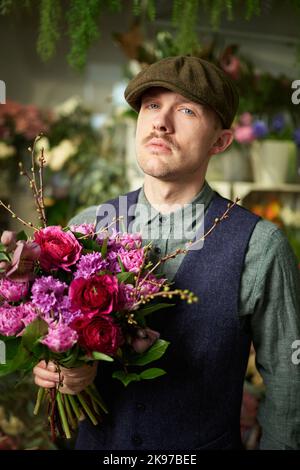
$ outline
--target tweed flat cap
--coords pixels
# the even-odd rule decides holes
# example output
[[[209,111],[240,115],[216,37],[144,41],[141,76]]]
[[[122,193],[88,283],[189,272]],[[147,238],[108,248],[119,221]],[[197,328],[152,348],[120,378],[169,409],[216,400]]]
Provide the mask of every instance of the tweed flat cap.
[[[125,98],[131,107],[138,112],[140,108],[142,94],[148,89],[152,87],[163,87],[167,89],[180,94],[192,101],[209,106],[218,114],[223,124],[224,128],[230,128],[238,107],[239,99],[237,90],[232,80],[219,68],[213,64],[207,61],[197,57],[187,56],[175,56],[166,58],[156,62],[143,69],[139,74],[130,81],[125,91]]]

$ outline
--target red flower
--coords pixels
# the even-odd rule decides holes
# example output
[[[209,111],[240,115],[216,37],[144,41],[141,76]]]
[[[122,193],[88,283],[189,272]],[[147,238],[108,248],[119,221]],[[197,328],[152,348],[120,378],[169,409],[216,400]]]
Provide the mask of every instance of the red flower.
[[[42,268],[47,271],[61,269],[68,271],[70,271],[70,267],[76,263],[80,257],[82,248],[81,246],[71,231],[64,232],[60,227],[50,226],[35,232],[34,241],[40,246],[41,250],[40,263]]]
[[[99,313],[102,314],[110,314],[112,311],[117,309],[117,296],[119,288],[117,279],[110,275],[95,275],[88,279],[85,279],[81,277],[72,281],[69,289],[69,293],[71,304],[73,310],[81,310],[82,313],[89,314]]]
[[[96,314],[91,317],[82,317],[77,318],[72,322],[71,326],[78,334],[78,344],[88,352],[97,351],[112,356],[116,354],[118,348],[122,345],[124,341],[120,327],[115,323],[112,317],[105,315],[98,315]]]

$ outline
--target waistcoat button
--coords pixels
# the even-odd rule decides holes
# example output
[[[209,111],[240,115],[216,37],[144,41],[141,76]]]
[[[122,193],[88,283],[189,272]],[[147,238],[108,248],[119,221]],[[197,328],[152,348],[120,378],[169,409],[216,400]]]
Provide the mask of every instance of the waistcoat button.
[[[132,443],[137,446],[140,446],[143,442],[142,438],[137,434],[134,434],[132,437]]]

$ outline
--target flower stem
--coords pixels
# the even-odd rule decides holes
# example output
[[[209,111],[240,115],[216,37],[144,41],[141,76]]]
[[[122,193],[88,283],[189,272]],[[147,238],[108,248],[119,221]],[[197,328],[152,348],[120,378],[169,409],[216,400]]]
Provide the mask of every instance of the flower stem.
[[[41,403],[44,397],[45,393],[45,389],[43,387],[39,387],[37,395],[37,397],[34,409],[33,414],[36,415],[39,413]]]
[[[68,398],[71,406],[76,416],[76,417],[79,421],[85,418],[84,417],[84,416],[80,410],[75,399],[73,395],[68,395]]]
[[[69,400],[69,396],[68,394],[64,394],[66,412],[67,412],[68,419],[72,428],[75,429],[76,429],[77,425],[77,422],[73,415],[73,412],[72,412]]]
[[[108,414],[108,410],[104,402],[94,384],[91,385],[86,388],[86,391],[91,397],[101,408],[106,414]]]
[[[61,394],[58,390],[56,397],[57,402],[58,406],[59,415],[61,420],[62,426],[65,433],[67,439],[69,439],[71,438],[71,434],[69,426],[65,412],[64,406],[62,400]]]
[[[94,425],[97,425],[98,423],[97,419],[96,418],[89,407],[84,398],[82,394],[83,393],[79,393],[78,392],[77,397],[80,402],[80,403]]]

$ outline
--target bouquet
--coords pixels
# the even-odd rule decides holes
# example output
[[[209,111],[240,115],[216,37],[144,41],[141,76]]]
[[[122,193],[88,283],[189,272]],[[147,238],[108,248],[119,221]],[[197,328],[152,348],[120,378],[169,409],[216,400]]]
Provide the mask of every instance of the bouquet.
[[[60,375],[60,367],[72,368],[87,364],[92,366],[97,361],[115,361],[121,367],[113,372],[112,379],[120,380],[126,386],[133,381],[154,379],[166,373],[163,369],[147,366],[164,355],[169,343],[161,338],[159,333],[147,327],[147,315],[175,304],[165,301],[177,296],[190,303],[198,300],[189,290],[173,290],[169,281],[154,272],[159,264],[183,251],[179,250],[163,258],[154,266],[149,260],[149,245],[143,247],[140,233],[110,232],[106,226],[97,231],[94,224],[73,225],[69,227],[47,226],[43,196],[43,168],[45,161],[43,148],[37,158],[34,144],[31,150],[32,158],[30,173],[20,163],[20,173],[27,178],[34,195],[41,226],[37,227],[17,216],[9,206],[0,201],[1,205],[22,223],[33,230],[33,236],[28,238],[24,231],[17,233],[4,231],[1,238],[0,251],[0,340],[5,346],[5,363],[0,366],[0,377],[18,371],[30,373],[35,365],[41,360],[54,362]],[[94,384],[76,395],[60,393],[60,382],[56,388],[39,388],[34,413],[38,413],[42,402],[48,403],[48,414],[53,441],[58,434],[70,438],[80,419],[88,417],[95,426],[104,414],[109,412]],[[136,366],[140,366],[140,373],[136,373]],[[131,373],[131,366],[135,366],[135,372]]]

